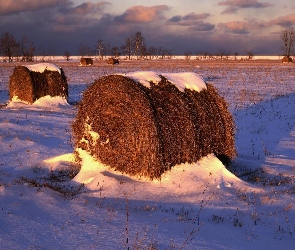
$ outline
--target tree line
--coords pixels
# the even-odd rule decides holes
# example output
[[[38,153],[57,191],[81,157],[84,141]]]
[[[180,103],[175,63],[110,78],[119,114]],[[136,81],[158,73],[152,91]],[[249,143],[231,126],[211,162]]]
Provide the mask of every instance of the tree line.
[[[8,58],[8,62],[11,62],[13,59],[13,57],[21,57],[22,62],[23,61],[33,61],[34,59],[35,52],[36,48],[34,46],[32,41],[25,35],[22,37],[20,41],[16,41],[16,40],[12,34],[8,32],[6,32],[1,36],[0,41],[0,53]]]
[[[79,56],[96,56],[102,60],[107,56],[111,56],[115,57],[124,56],[128,59],[135,58],[137,59],[142,58],[152,59],[155,58],[172,58],[172,50],[161,47],[147,46],[145,39],[142,34],[142,33],[138,31],[130,35],[125,39],[125,43],[121,46],[112,46],[108,43],[105,43],[102,39],[98,39],[94,49],[92,49],[86,45],[82,43],[79,45],[78,52]],[[65,53],[70,54],[66,51]]]
[[[148,46],[141,32],[138,31],[130,35],[125,39],[125,43],[121,46],[111,46],[110,43],[105,43],[102,39],[98,39],[93,49],[81,42],[78,49],[78,53],[81,57],[90,56],[97,56],[101,61],[108,56],[116,57],[124,56],[128,59],[136,58],[137,59],[151,59],[158,58],[162,59],[167,58],[172,58],[172,50],[161,47]],[[8,62],[12,61],[14,57],[20,58],[21,61],[34,61],[34,57],[36,52],[36,48],[31,40],[25,35],[18,42],[11,33],[5,32],[0,38],[0,54],[8,58]],[[295,55],[295,30],[291,28],[282,31],[280,35],[282,42],[281,50],[283,51],[283,56],[290,57]],[[221,58],[219,59],[229,58],[231,53],[221,49],[214,54],[206,51],[196,51],[196,59],[200,59]],[[189,51],[184,51],[184,55],[186,59],[190,59],[193,53]],[[68,51],[64,51],[64,56],[68,61],[72,53]],[[254,56],[252,51],[246,51],[249,60]],[[239,52],[236,52],[232,55],[237,58]],[[43,51],[43,56],[46,56]]]

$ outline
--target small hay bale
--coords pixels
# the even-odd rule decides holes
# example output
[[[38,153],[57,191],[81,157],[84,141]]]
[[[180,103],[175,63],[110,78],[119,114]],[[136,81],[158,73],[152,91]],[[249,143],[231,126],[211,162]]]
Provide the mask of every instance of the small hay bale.
[[[107,63],[107,64],[116,65],[114,64],[119,64],[119,60],[115,58],[108,58]]]
[[[86,58],[82,57],[80,60],[80,66],[89,66],[93,65],[93,59],[91,58]]]
[[[226,159],[232,159],[236,154],[234,139],[234,125],[232,117],[223,98],[218,95],[214,87],[192,73],[184,75],[182,73],[164,74],[148,73],[150,78],[143,81],[137,77],[146,72],[140,72],[136,75],[128,74],[124,76],[118,75],[111,75],[100,78],[85,92],[78,110],[77,116],[72,125],[76,156],[79,160],[79,149],[83,149],[103,163],[126,174],[143,176],[151,178],[160,178],[165,171],[178,164],[196,162],[204,156],[213,153]],[[187,76],[189,80],[199,81],[193,84],[177,83],[178,79],[185,80]]]
[[[45,64],[38,64],[27,66],[16,66],[13,73],[10,77],[9,86],[9,91],[10,99],[11,101],[15,95],[21,100],[27,102],[31,104],[38,99],[47,95],[53,96],[60,96],[66,98],[68,101],[68,86],[66,77],[63,70],[57,66],[53,64],[43,63]]]
[[[292,63],[292,58],[289,56],[284,56],[282,60],[282,63]]]

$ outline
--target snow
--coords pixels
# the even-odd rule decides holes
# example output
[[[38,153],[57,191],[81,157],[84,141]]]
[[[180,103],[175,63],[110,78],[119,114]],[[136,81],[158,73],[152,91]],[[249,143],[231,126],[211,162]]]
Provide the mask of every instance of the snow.
[[[119,71],[136,79],[153,79],[157,82],[159,73],[152,73],[166,71],[169,79],[183,90],[186,82],[192,83],[191,77],[198,76],[213,84],[227,101],[236,123],[236,144],[238,155],[233,164],[235,175],[224,167],[216,157],[211,154],[192,164],[182,164],[174,167],[163,175],[161,179],[151,181],[129,176],[115,171],[95,160],[84,151],[79,151],[79,155],[83,155],[81,170],[71,181],[66,174],[72,167],[77,166],[74,160],[71,132],[71,124],[77,112],[77,106],[68,104],[64,98],[46,96],[30,105],[15,99],[8,103],[8,79],[13,70],[13,66],[0,68],[0,245],[2,249],[148,249],[154,247],[158,249],[294,249],[295,219],[294,189],[295,183],[295,76],[294,66],[274,63],[264,64],[256,62],[240,63],[235,65],[223,63],[217,65],[195,62],[190,65],[178,63],[177,69],[166,61],[158,66],[136,62],[125,67],[123,61],[116,69],[110,66],[85,68],[64,64],[63,68],[68,79],[70,100],[78,101],[85,88],[97,77]],[[99,135],[92,132],[92,124],[87,124],[85,128],[95,140]],[[195,73],[184,74],[190,70]]]
[[[134,72],[131,72],[123,75],[130,78],[131,78],[145,86],[149,88],[151,83],[158,84],[161,80],[161,76],[165,77],[168,81],[175,85],[179,90],[183,92],[185,88],[199,92],[204,89],[206,89],[206,84],[203,79],[203,78],[196,74],[192,72],[170,73],[158,73],[151,71],[138,71]]]
[[[60,73],[61,75],[61,68],[56,65],[52,63],[37,63],[39,64],[27,65],[25,66],[31,71],[43,73],[46,70],[52,71],[56,71]]]

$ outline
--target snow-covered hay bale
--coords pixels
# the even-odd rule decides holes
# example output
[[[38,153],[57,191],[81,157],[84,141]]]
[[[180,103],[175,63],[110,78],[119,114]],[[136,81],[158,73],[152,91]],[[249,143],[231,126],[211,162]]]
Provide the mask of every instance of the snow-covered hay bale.
[[[83,94],[83,98],[80,104],[77,116],[73,124],[73,132],[76,143],[76,149],[79,148],[85,150],[93,156],[105,164],[110,166],[119,171],[133,175],[139,174],[145,176],[158,177],[164,172],[161,148],[158,131],[154,117],[154,111],[144,87],[137,82],[123,76],[117,75],[113,75],[100,78]]]
[[[164,172],[177,164],[197,162],[202,157],[212,153],[231,159],[236,155],[234,141],[234,125],[232,117],[223,98],[219,96],[213,86],[204,82],[200,77],[193,73],[166,73],[160,74],[152,72],[135,72],[124,75],[111,75],[100,78],[84,93],[76,118],[73,123],[73,136],[75,140],[75,152],[78,160],[84,150],[102,163],[127,174],[143,176],[151,178],[160,178]]]
[[[60,96],[68,99],[68,86],[66,77],[63,70],[55,64],[45,63],[36,64],[25,66],[16,66],[10,78],[9,86],[10,100],[16,97],[21,100],[27,102],[31,104],[40,98],[48,95],[52,97],[56,96]]]
[[[80,66],[89,66],[93,65],[93,59],[91,58],[86,58],[82,57],[80,60]]]

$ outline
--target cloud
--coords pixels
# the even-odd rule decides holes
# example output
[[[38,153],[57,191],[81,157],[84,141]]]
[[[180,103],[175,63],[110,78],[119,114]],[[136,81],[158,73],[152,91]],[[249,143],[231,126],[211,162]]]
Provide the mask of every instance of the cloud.
[[[243,8],[264,8],[268,7],[273,6],[273,5],[267,2],[259,2],[256,0],[226,0],[218,3],[219,6],[227,6],[223,12],[222,10],[222,14],[232,14],[236,13],[238,9]]]
[[[205,19],[211,15],[212,14],[206,13],[197,14],[193,13],[189,13],[191,14],[188,14],[182,17],[182,20],[186,21],[189,20],[198,20]]]
[[[199,31],[206,31],[213,30],[215,26],[215,25],[201,21],[202,19],[206,19],[208,17],[212,15],[208,13],[202,13],[198,14],[194,13],[191,13],[184,16],[178,15],[174,16],[167,20],[167,23],[171,25],[186,26],[191,26],[192,28],[192,30]]]
[[[245,34],[249,33],[249,28],[250,28],[248,23],[246,22],[238,21],[234,21],[232,22],[220,23],[218,26],[219,29],[221,29],[226,32],[229,32],[237,34]]]
[[[276,25],[287,28],[290,27],[295,26],[295,14],[291,14],[284,16],[274,19],[269,22],[271,24]]]
[[[110,3],[102,1],[97,3],[86,2],[74,7],[70,6],[66,7],[68,8],[63,8],[56,12],[51,19],[51,30],[55,31],[64,32],[74,32],[80,29],[88,29],[88,28],[98,24],[107,18],[110,20],[109,15],[104,13],[104,10],[106,6],[110,5]]]
[[[193,25],[195,26],[191,26],[190,30],[195,31],[211,31],[215,29],[215,25],[211,24],[212,23],[207,23],[202,21],[198,21]]]
[[[16,14],[29,11],[36,11],[50,7],[58,6],[62,6],[64,5],[66,6],[71,4],[72,3],[68,0],[33,0],[35,1],[29,0],[17,0],[19,1],[11,0],[3,0],[1,4],[0,13],[0,15],[7,15]]]
[[[163,19],[163,12],[169,9],[170,8],[166,5],[159,5],[155,6],[149,6],[151,7],[143,6],[134,6],[128,9],[121,15],[115,16],[115,21],[120,22],[125,22],[142,23],[146,23],[154,21],[159,19]]]
[[[229,6],[225,8],[221,13],[222,14],[236,14],[238,9],[238,8],[233,6]]]
[[[260,33],[261,35],[262,31],[265,31],[268,27],[272,26],[268,23],[260,20],[252,19],[248,19],[250,20],[242,21],[235,21],[222,23],[218,24],[218,28],[221,32],[237,34],[246,34],[250,33],[254,34],[256,31]]]
[[[93,13],[102,13],[104,9],[107,5],[110,5],[110,3],[106,2],[101,2],[95,3],[89,2],[85,2],[75,7],[67,9],[65,12],[66,14],[79,15],[85,15]]]

